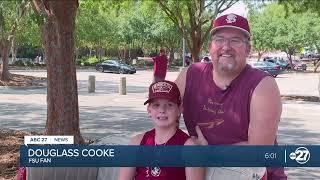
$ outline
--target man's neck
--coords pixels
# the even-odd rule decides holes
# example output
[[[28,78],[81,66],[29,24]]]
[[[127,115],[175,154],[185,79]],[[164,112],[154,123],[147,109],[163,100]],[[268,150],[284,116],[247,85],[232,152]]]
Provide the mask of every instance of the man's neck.
[[[214,70],[213,71],[213,80],[217,86],[223,90],[227,89],[231,84],[232,82],[240,73],[236,74],[230,74],[224,73],[220,73]]]

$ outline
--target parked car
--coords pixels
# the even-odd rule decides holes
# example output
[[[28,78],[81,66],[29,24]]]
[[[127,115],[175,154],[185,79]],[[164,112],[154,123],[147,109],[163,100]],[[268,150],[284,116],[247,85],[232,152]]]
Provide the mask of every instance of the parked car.
[[[202,63],[211,63],[211,59],[210,56],[204,56],[201,60]]]
[[[254,68],[259,69],[266,72],[270,74],[274,77],[275,77],[279,74],[280,74],[282,70],[281,69],[279,65],[266,61],[249,61],[248,64],[252,66]]]
[[[132,74],[136,73],[136,69],[133,66],[125,64],[124,62],[117,60],[106,60],[101,63],[98,63],[96,66],[96,70],[100,72],[112,72],[122,74]]]
[[[318,53],[307,52],[307,53],[302,54],[300,55],[300,59],[307,59],[316,58],[320,58],[320,54]]]
[[[293,69],[298,70],[306,70],[307,68],[306,62],[305,64],[303,61],[298,60],[294,60],[292,61],[293,65]]]
[[[271,59],[264,59],[264,61],[266,61],[279,65],[282,70],[290,69],[290,66],[288,62],[284,60],[280,59],[273,59],[269,58]]]

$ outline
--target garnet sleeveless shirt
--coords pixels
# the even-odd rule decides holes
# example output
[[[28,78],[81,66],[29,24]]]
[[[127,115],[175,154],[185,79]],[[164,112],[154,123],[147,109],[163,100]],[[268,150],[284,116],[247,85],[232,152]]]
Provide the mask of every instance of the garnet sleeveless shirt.
[[[269,75],[261,70],[254,69],[247,65],[240,75],[234,79],[228,87],[224,90],[220,89],[214,82],[212,73],[213,67],[212,63],[196,63],[189,67],[187,74],[186,86],[183,100],[184,110],[183,114],[186,125],[190,135],[195,135],[195,131],[194,127],[198,124],[201,129],[209,144],[231,144],[248,140],[248,128],[250,120],[250,103],[252,94],[255,88],[262,79]]]
[[[244,141],[248,141],[248,131],[250,119],[250,105],[252,94],[255,89],[262,79],[270,75],[260,70],[254,69],[248,64],[239,76],[235,78],[225,90],[220,89],[213,80],[213,63],[195,63],[190,66],[187,73],[185,91],[183,99],[183,106],[184,110],[183,114],[184,120],[190,136],[196,136],[195,127],[197,124],[201,129],[203,134],[210,145],[219,145],[236,143]],[[268,180],[287,179],[285,174],[283,168],[268,168]]]
[[[186,179],[185,172],[185,168],[177,167],[137,167],[136,173],[135,180],[184,180]],[[176,133],[163,145],[184,145],[189,136],[181,130],[177,129]],[[152,129],[144,134],[143,138],[141,141],[140,145],[149,145],[154,146],[155,144],[155,129]]]

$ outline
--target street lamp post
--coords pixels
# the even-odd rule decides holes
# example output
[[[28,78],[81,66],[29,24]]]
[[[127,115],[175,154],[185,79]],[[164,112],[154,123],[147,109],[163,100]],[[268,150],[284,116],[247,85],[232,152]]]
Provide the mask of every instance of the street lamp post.
[[[185,38],[183,38],[183,52],[182,57],[183,55],[182,59],[183,61],[182,65],[183,63],[183,67],[185,67],[185,53],[186,55],[185,46]]]

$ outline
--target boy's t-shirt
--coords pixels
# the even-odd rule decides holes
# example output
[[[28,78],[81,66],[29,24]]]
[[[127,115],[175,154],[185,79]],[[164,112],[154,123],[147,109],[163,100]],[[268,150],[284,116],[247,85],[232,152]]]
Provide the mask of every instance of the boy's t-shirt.
[[[135,180],[154,180],[184,180],[186,179],[185,172],[185,168],[177,167],[137,167],[136,172]],[[176,133],[164,144],[161,145],[184,145],[186,141],[186,140],[190,138],[186,133],[179,129],[177,129]],[[152,129],[144,134],[143,138],[141,141],[140,145],[146,145],[155,146],[155,129]]]

